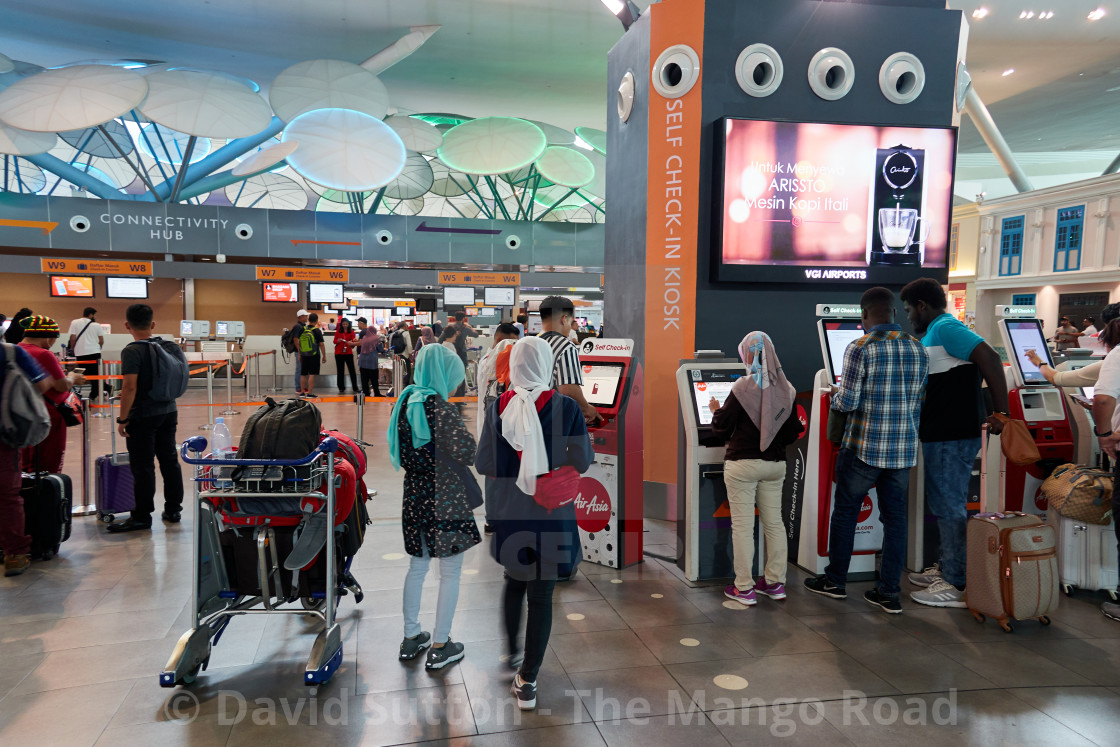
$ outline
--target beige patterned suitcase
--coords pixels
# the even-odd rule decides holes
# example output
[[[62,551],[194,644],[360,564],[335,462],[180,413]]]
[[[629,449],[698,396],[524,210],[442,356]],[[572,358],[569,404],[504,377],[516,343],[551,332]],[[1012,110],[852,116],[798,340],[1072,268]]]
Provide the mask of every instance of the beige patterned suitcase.
[[[967,561],[966,604],[976,619],[982,623],[987,616],[997,620],[1006,633],[1012,631],[1010,619],[1037,619],[1046,626],[1050,623],[1049,615],[1057,608],[1060,596],[1058,563],[1056,551],[1057,539],[1053,527],[1042,522],[1041,517],[1015,512],[978,514],[969,519],[967,527]]]

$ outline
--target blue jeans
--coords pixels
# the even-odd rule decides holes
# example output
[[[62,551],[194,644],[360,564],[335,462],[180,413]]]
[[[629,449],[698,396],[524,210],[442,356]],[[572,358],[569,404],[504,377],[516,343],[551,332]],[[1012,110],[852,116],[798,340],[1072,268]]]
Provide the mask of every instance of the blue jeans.
[[[925,500],[927,508],[937,517],[940,536],[940,569],[945,581],[960,589],[964,588],[966,580],[966,542],[967,504],[971,474],[981,443],[980,438],[926,443],[922,443],[925,475]]]
[[[301,376],[301,366],[300,364],[302,356],[297,352],[294,356],[295,360],[295,364],[294,385],[297,392],[301,391],[302,387]]]
[[[907,500],[909,468],[887,469],[871,466],[859,459],[851,449],[842,449],[837,458],[835,480],[837,485],[830,525],[829,554],[830,561],[825,570],[826,579],[840,588],[845,587],[853,549],[858,517],[864,498],[872,487],[876,488],[879,513],[884,529],[881,569],[878,590],[884,597],[897,598],[900,591],[899,583],[904,564],[907,533]]]
[[[455,555],[438,559],[440,577],[435,626],[432,639],[433,643],[442,644],[448,641],[459,593],[460,579],[463,557],[463,552]],[[406,577],[403,595],[404,635],[409,638],[422,633],[419,618],[423,583],[429,568],[431,559],[426,546],[422,546],[423,555],[411,557],[409,570]]]

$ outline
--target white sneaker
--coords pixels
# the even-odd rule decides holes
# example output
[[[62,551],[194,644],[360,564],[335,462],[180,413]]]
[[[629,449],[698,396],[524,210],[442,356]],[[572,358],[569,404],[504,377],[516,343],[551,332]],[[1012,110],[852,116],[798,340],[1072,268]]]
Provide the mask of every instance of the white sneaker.
[[[922,587],[927,587],[943,577],[938,563],[936,563],[926,568],[920,573],[913,573],[908,575],[908,579],[912,585]]]
[[[964,592],[958,589],[940,577],[927,588],[923,590],[912,592],[910,596],[914,601],[924,605],[936,607],[963,608],[967,606],[964,600]]]

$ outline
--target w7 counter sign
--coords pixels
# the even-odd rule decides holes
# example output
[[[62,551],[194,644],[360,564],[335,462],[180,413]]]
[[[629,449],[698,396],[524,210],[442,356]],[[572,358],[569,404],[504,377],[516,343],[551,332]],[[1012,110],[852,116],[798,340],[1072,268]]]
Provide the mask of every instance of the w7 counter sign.
[[[579,490],[574,502],[577,523],[580,529],[589,534],[594,534],[600,532],[606,528],[610,522],[612,505],[607,489],[598,481],[592,478],[585,477],[580,479]]]

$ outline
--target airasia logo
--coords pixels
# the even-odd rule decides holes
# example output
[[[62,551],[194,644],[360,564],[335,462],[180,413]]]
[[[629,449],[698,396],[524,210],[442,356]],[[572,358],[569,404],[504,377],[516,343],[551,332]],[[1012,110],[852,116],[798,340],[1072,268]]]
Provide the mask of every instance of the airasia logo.
[[[864,497],[857,520],[857,524],[861,524],[865,522],[870,518],[873,511],[873,503],[869,495]]]
[[[801,404],[796,404],[797,416],[801,426],[801,430],[798,437],[804,436],[809,426],[809,420],[808,415],[805,409]]]
[[[606,528],[610,521],[612,505],[609,495],[605,487],[595,478],[582,477],[579,484],[579,491],[574,501],[576,517],[579,528],[590,534],[599,532]]]

